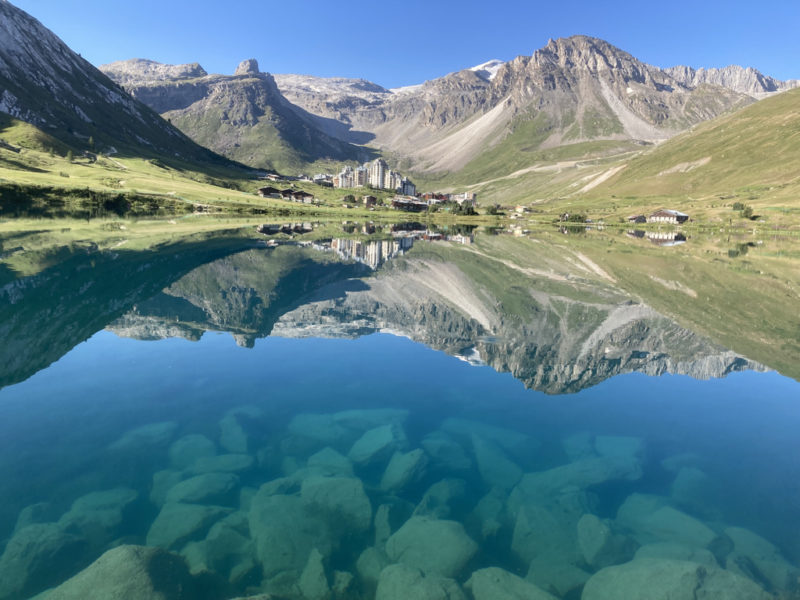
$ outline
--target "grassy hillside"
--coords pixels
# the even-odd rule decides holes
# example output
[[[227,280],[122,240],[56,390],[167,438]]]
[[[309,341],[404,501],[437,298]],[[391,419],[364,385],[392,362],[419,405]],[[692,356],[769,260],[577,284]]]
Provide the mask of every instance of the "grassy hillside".
[[[587,201],[602,202],[614,197],[631,206],[655,207],[668,203],[679,209],[699,208],[707,211],[709,216],[725,221],[730,217],[731,207],[736,201],[752,206],[756,213],[769,218],[777,218],[786,213],[800,215],[800,119],[800,88],[768,98],[729,115],[704,123],[648,152],[629,160],[623,170],[585,195]]]

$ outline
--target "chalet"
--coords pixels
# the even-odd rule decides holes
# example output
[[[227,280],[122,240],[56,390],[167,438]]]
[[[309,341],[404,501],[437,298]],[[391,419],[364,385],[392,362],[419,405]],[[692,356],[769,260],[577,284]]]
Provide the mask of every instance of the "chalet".
[[[377,198],[374,196],[370,195],[367,195],[363,196],[363,202],[365,207],[372,207],[376,205],[377,203]]]
[[[629,223],[638,224],[642,224],[647,222],[647,217],[644,215],[632,215],[626,218]]]
[[[281,198],[281,191],[276,188],[267,186],[269,187],[263,187],[257,190],[260,197],[267,198]]]
[[[281,180],[281,175],[274,173],[269,173],[264,176],[264,179],[274,182]]]
[[[427,203],[414,199],[408,199],[400,197],[397,197],[392,200],[392,206],[394,209],[401,210],[408,212],[425,212],[428,208]]]
[[[293,195],[295,192],[295,190],[289,189],[284,189],[279,192],[280,195],[282,199],[287,200],[291,200],[293,199]]]
[[[300,202],[310,204],[314,199],[314,195],[304,191],[300,190],[292,193],[292,199],[296,202]]]
[[[688,221],[689,215],[675,210],[661,209],[652,214],[647,218],[647,222],[652,223],[680,224]]]

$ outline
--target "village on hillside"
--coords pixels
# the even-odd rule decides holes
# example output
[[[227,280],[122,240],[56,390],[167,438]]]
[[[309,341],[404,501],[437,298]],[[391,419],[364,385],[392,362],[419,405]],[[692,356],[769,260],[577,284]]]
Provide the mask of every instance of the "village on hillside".
[[[380,205],[409,212],[423,212],[436,209],[439,205],[453,204],[460,210],[472,214],[477,203],[477,194],[470,192],[456,194],[446,193],[418,193],[416,186],[409,178],[396,171],[392,170],[384,159],[379,158],[356,167],[347,164],[338,174],[317,174],[312,177],[307,175],[287,176],[270,172],[261,178],[276,184],[297,182],[312,183],[322,187],[349,190],[363,189],[395,192],[395,196],[387,201],[369,193],[362,195],[360,199],[351,193],[342,198],[343,205],[348,207],[353,204],[362,204],[366,208],[374,208]],[[291,187],[282,188],[273,186],[266,186],[258,189],[258,193],[261,197],[287,200],[307,204],[320,204],[318,198],[311,192]]]

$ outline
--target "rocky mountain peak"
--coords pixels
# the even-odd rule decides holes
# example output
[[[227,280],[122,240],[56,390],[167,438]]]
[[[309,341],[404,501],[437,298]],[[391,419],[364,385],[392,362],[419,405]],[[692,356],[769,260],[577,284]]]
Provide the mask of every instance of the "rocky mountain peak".
[[[240,63],[234,73],[235,76],[252,75],[257,75],[260,73],[258,61],[252,58],[243,61]]]
[[[125,87],[138,85],[144,82],[185,80],[203,77],[208,75],[205,69],[197,62],[193,63],[175,65],[159,63],[151,60],[141,59],[130,59],[116,62],[101,66],[100,69],[115,81]]]
[[[769,94],[788,90],[796,87],[800,84],[797,80],[781,81],[765,75],[750,66],[746,68],[736,65],[721,68],[702,68],[696,69],[686,66],[677,66],[664,70],[685,85],[695,87],[702,84],[711,84],[720,86],[758,98]]]

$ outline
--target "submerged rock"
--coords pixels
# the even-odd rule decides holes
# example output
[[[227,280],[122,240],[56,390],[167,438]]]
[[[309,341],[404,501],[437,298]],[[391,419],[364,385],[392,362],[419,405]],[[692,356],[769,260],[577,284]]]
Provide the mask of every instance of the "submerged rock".
[[[185,469],[201,458],[212,457],[217,454],[216,445],[205,436],[197,434],[192,434],[183,437],[177,440],[170,446],[169,453],[170,461],[173,467],[179,470]]]
[[[472,518],[479,523],[481,534],[484,539],[490,538],[496,536],[505,523],[505,508],[507,497],[505,491],[497,487],[493,487],[478,503],[472,513]]]
[[[358,433],[337,422],[332,415],[324,414],[300,414],[294,416],[288,426],[289,433],[315,441],[324,445],[340,448],[358,438]]]
[[[764,580],[771,589],[796,591],[800,584],[800,569],[792,565],[785,559],[776,546],[754,532],[738,527],[728,527],[724,532],[734,543],[734,552],[726,558],[726,568],[738,572],[747,573],[748,569],[741,566],[741,558],[745,558],[748,562],[754,566],[760,579]]]
[[[605,567],[626,562],[632,558],[637,545],[633,540],[618,534],[612,530],[612,524],[606,520],[602,520],[591,514],[584,514],[577,523],[578,543],[586,563],[595,570]]]
[[[419,569],[427,575],[433,574],[448,577],[456,577],[478,550],[478,546],[466,533],[462,525],[454,521],[436,520],[425,517],[412,517],[395,533],[386,542],[386,552],[390,559]]]
[[[173,437],[178,427],[177,423],[171,421],[154,423],[142,426],[129,431],[116,441],[109,446],[109,450],[123,451],[149,449],[153,447],[165,446]]]
[[[540,588],[559,597],[576,597],[582,587],[591,575],[576,565],[560,562],[552,558],[544,556],[534,559],[530,565],[526,580]]]
[[[214,523],[231,512],[231,509],[225,507],[175,503],[166,503],[148,531],[147,546],[157,546],[167,549],[178,549],[188,542],[203,538]]]
[[[158,471],[153,474],[153,481],[149,497],[152,503],[159,507],[165,503],[168,492],[175,486],[188,477],[184,472],[171,469]]]
[[[384,547],[387,540],[402,524],[406,522],[411,515],[414,509],[413,505],[396,498],[393,502],[380,505],[376,511],[374,519],[375,539],[375,546],[380,548]]]
[[[678,506],[705,516],[715,517],[713,509],[717,504],[712,496],[713,491],[708,476],[698,468],[692,467],[684,467],[679,470],[671,487],[671,497]]]
[[[257,567],[254,560],[254,546],[249,537],[249,528],[246,514],[241,512],[235,512],[215,523],[209,531],[205,539],[201,541],[191,542],[184,547],[181,553],[185,558],[192,573],[197,574],[206,570],[215,572],[227,578],[232,583],[239,586],[246,582],[242,581]]]
[[[687,561],[709,566],[718,566],[717,561],[711,551],[703,548],[695,548],[682,544],[674,542],[659,542],[642,546],[636,552],[633,560],[644,559],[665,559]]]
[[[452,579],[433,575],[426,577],[420,569],[401,564],[395,564],[387,567],[381,572],[375,596],[376,600],[466,600],[466,597],[456,581]]]
[[[499,487],[506,490],[510,489],[521,479],[523,472],[521,468],[507,457],[501,447],[472,433],[471,438],[472,446],[479,472],[488,487]]]
[[[448,435],[443,432],[438,431],[428,435],[422,440],[421,444],[425,451],[431,458],[434,465],[443,469],[447,472],[451,472],[466,471],[472,469],[472,461],[467,454],[462,446]]]
[[[76,500],[69,511],[63,515],[59,521],[59,525],[66,530],[77,534],[87,539],[93,547],[103,547],[117,537],[139,496],[137,491],[127,488],[118,488],[110,490],[90,493]]]
[[[617,457],[630,458],[640,460],[644,459],[645,449],[645,443],[643,438],[623,436],[597,436],[594,441],[594,448],[598,455],[606,457]]]
[[[252,501],[249,517],[249,528],[256,547],[256,555],[263,571],[265,591],[278,594],[291,591],[306,565],[311,551],[315,548],[325,557],[330,556],[334,545],[327,523],[317,512],[309,508],[299,497],[283,495],[270,495],[261,488]]]
[[[105,553],[87,568],[54,589],[38,596],[36,600],[86,600],[92,598],[107,600],[211,600],[219,590],[210,589],[192,578],[185,563],[180,557],[158,548],[135,546],[120,546]]]
[[[305,505],[329,521],[331,527],[337,529],[343,527],[359,532],[366,531],[370,526],[372,518],[372,510],[370,501],[365,492],[361,480],[355,478],[335,477],[316,477],[303,480],[301,487],[301,499]]]
[[[387,461],[395,451],[400,449],[404,446],[406,438],[402,428],[398,425],[385,425],[367,431],[354,443],[347,456],[357,465],[364,466]]]
[[[492,567],[475,571],[464,586],[471,591],[474,600],[556,600],[555,597],[533,584],[509,572],[499,568]]]
[[[629,530],[635,539],[642,544],[665,541],[682,543],[695,548],[706,548],[717,538],[717,534],[706,525],[698,520],[666,504],[665,500],[659,497],[632,493],[618,510],[616,523]]]
[[[466,495],[466,482],[460,479],[444,479],[432,485],[426,492],[414,511],[414,516],[424,516],[441,519],[449,517],[454,511],[455,507],[462,502]]]
[[[242,426],[236,414],[229,414],[220,421],[220,445],[226,450],[231,453],[238,454],[247,454],[249,446],[249,437]]]
[[[308,469],[312,472],[324,476],[338,476],[353,477],[353,464],[349,459],[331,447],[326,447],[309,457],[307,464]]]
[[[374,590],[378,583],[381,573],[391,562],[383,550],[375,547],[369,547],[362,552],[356,562],[356,569],[363,586],[367,592]]]
[[[322,554],[315,548],[310,552],[308,560],[298,582],[298,586],[302,595],[305,600],[329,600],[331,597],[331,592],[325,572]]]
[[[481,422],[458,418],[448,418],[442,423],[441,430],[454,436],[464,438],[468,441],[474,433],[483,439],[491,441],[513,455],[527,455],[538,448],[539,444],[536,440],[527,435],[511,429],[486,424]]]
[[[14,533],[25,527],[35,524],[39,524],[57,521],[60,513],[57,508],[52,504],[48,502],[43,502],[30,505],[21,510],[18,516],[14,529]]]
[[[576,527],[577,516],[569,513],[565,513],[556,507],[548,507],[541,505],[526,505],[519,510],[513,532],[511,549],[524,563],[528,564],[538,557],[546,556],[563,563],[574,564],[578,563],[582,557],[578,544]]]
[[[384,425],[403,425],[408,417],[410,411],[403,409],[381,408],[383,409],[358,409],[342,411],[334,414],[333,419],[337,424],[342,425],[348,428],[362,432],[371,429]]]
[[[645,592],[648,600],[696,600],[700,598],[707,600],[767,600],[771,597],[752,581],[719,568],[699,564],[691,562],[661,559],[638,559],[625,564],[606,568],[593,575],[585,585],[581,600],[641,600]]]
[[[166,503],[173,503],[216,504],[225,505],[234,501],[239,484],[239,478],[233,473],[208,473],[192,477],[177,484],[169,490],[166,496]]]
[[[380,485],[381,489],[388,492],[397,492],[422,478],[429,460],[422,449],[416,449],[407,453],[395,452],[385,470]]]
[[[54,523],[28,525],[18,530],[8,542],[0,559],[0,598],[27,598],[34,594],[59,583],[87,565],[88,542],[84,537],[67,532],[60,526]]]

